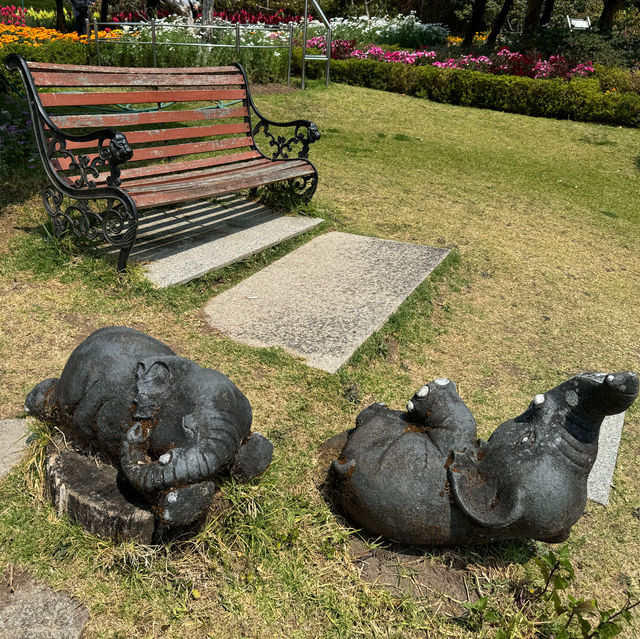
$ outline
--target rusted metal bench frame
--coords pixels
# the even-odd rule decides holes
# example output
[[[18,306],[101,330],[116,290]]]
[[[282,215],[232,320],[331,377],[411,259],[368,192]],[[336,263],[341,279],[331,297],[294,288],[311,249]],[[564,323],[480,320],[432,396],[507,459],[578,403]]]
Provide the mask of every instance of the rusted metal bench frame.
[[[101,240],[119,249],[118,271],[124,271],[132,248],[135,244],[139,221],[139,205],[121,182],[121,166],[135,156],[125,134],[113,128],[100,128],[84,135],[69,134],[57,126],[46,112],[29,66],[41,72],[48,70],[76,72],[81,68],[91,72],[109,73],[108,67],[79,67],[71,65],[51,65],[27,62],[15,53],[5,59],[5,67],[20,72],[26,91],[38,149],[45,171],[51,183],[42,193],[44,205],[51,219],[57,238],[69,228],[76,236],[91,240]],[[287,122],[274,122],[264,117],[256,107],[251,96],[245,72],[241,65],[234,64],[217,70],[234,68],[242,75],[245,97],[241,98],[246,115],[243,119],[250,133],[252,157],[260,157],[280,166],[286,161],[287,177],[262,176],[262,183],[256,183],[256,174],[246,186],[242,185],[242,162],[234,166],[233,188],[220,187],[215,194],[187,194],[164,204],[182,202],[216,196],[248,188],[254,193],[257,187],[279,181],[289,181],[304,201],[309,201],[317,188],[318,172],[308,158],[309,145],[319,139],[320,135],[316,125],[308,120],[294,120]],[[53,157],[64,158],[67,168],[76,172],[72,180],[59,176]],[[258,133],[265,136],[270,155],[265,155],[254,142]],[[97,148],[97,155],[85,155],[77,152],[84,142]],[[292,138],[280,135],[272,131],[281,127],[294,128]],[[142,208],[158,208],[164,206],[160,200],[152,206],[147,204]],[[162,69],[138,69],[135,71],[160,73]],[[99,176],[107,184],[101,185],[95,183]],[[98,208],[97,201],[105,201],[105,206]],[[110,170],[106,178],[100,168]],[[73,202],[65,207],[65,196]],[[252,113],[258,121],[252,125]],[[195,73],[195,68],[183,70]]]

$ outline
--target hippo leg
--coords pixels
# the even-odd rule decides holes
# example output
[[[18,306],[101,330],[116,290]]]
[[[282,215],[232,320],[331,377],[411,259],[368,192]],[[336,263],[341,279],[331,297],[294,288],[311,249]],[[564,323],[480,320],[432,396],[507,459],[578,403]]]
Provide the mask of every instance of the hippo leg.
[[[476,429],[476,423],[469,409],[459,396],[454,382],[446,378],[439,378],[424,386],[415,393],[413,397],[407,404],[407,411],[409,419],[430,428],[440,428],[468,433],[475,437]]]
[[[96,435],[98,428],[97,420],[105,400],[101,393],[97,393],[94,388],[90,387],[77,405],[73,411],[71,422],[72,429],[85,440],[90,441],[95,441]]]

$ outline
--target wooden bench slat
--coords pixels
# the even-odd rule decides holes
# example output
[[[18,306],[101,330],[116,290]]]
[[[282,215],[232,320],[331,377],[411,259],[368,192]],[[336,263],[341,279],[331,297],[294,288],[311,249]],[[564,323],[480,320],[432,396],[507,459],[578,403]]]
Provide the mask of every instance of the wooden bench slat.
[[[227,176],[222,176],[205,181],[197,181],[178,186],[173,186],[164,190],[157,189],[150,192],[137,194],[131,193],[136,205],[140,209],[161,205],[173,204],[184,201],[221,195],[243,189],[248,189],[279,181],[307,175],[311,175],[315,172],[310,165],[299,166],[295,163],[283,162],[273,162],[270,166],[249,171],[242,171],[235,175]]]
[[[231,138],[194,143],[180,144],[158,147],[135,148],[133,158],[129,161],[134,162],[147,160],[181,156],[244,147],[253,146],[253,139],[250,137]],[[70,158],[61,157],[63,158],[56,158],[58,165],[61,170],[67,170],[72,162]],[[97,154],[86,154],[90,161],[97,157]]]
[[[35,72],[31,75],[38,86],[55,87],[87,87],[110,86],[116,87],[135,86],[147,87],[160,86],[195,86],[244,85],[244,78],[238,74],[185,75],[157,74],[144,74],[140,73],[122,74],[75,72],[67,73]]]
[[[249,124],[245,122],[225,124],[197,127],[182,127],[166,129],[159,129],[127,132],[126,136],[129,144],[141,144],[174,140],[184,140],[210,136],[235,134],[242,133],[248,134],[250,131]],[[96,141],[88,141],[86,142],[67,142],[66,149],[93,148],[97,148]]]
[[[248,110],[245,106],[218,108],[203,110],[157,111],[134,113],[86,114],[79,115],[51,116],[52,123],[61,128],[110,128],[117,129],[122,127],[146,124],[199,121],[200,120],[223,119],[229,117],[248,117]]]
[[[82,92],[42,93],[38,94],[44,107],[103,105],[156,103],[165,102],[192,102],[245,99],[247,92],[243,89],[217,89],[219,90],[168,91],[103,92],[105,93]]]
[[[169,178],[162,182],[151,184],[142,183],[125,187],[128,193],[135,197],[141,196],[145,194],[154,194],[164,192],[173,192],[199,184],[204,185],[221,183],[240,176],[250,176],[254,177],[263,176],[272,176],[283,171],[294,171],[296,175],[304,175],[309,168],[307,163],[298,161],[281,161],[262,163],[249,163],[249,165],[242,163],[216,170],[205,175],[199,174],[193,176],[189,179],[175,181]]]
[[[28,62],[28,66],[31,71],[76,72],[107,73],[113,73],[128,74],[133,73],[156,74],[214,74],[237,73],[239,68],[233,66],[207,67],[187,67],[183,68],[157,67],[108,67],[110,66],[99,67],[87,65],[75,65],[56,63]]]
[[[178,173],[182,171],[187,171],[193,169],[221,165],[262,157],[258,151],[253,150],[237,153],[233,153],[206,158],[177,162],[165,163],[122,170],[121,177],[122,181],[142,177]]]
[[[144,188],[147,187],[151,190],[157,185],[190,181],[197,179],[206,179],[213,176],[259,166],[263,166],[273,162],[266,157],[259,157],[240,162],[226,163],[216,166],[177,173],[169,173],[152,177],[146,176],[142,178],[127,180],[123,180],[122,188],[128,191],[131,189],[140,187]]]

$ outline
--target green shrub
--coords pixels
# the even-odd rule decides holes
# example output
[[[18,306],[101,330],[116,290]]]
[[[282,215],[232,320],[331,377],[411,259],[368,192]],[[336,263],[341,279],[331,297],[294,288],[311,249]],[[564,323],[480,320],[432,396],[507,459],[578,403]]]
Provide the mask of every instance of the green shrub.
[[[163,28],[159,25],[156,30],[157,54],[157,67],[215,66],[238,62],[244,66],[250,80],[254,82],[263,82],[282,81],[286,76],[288,55],[286,49],[242,48],[237,52],[231,45],[235,44],[235,30],[221,30],[214,33],[215,44],[226,44],[227,48],[195,46],[204,42],[193,28]],[[124,35],[125,42],[115,41],[100,44],[100,64],[111,66],[152,67],[154,62],[150,28],[141,28],[135,36],[128,34]],[[243,45],[254,44],[258,45],[271,44],[263,31],[242,30],[241,41]],[[97,53],[95,47],[91,42],[88,49],[89,59],[92,64],[97,64]]]
[[[0,95],[0,185],[4,186],[4,182],[8,180],[15,180],[17,175],[37,169],[38,160],[37,151],[27,101],[12,95]]]
[[[421,97],[443,103],[492,109],[526,115],[596,122],[613,125],[636,127],[640,126],[640,95],[632,92],[620,92],[604,93],[597,78],[575,78],[569,81],[558,79],[534,79],[516,76],[502,76],[458,69],[442,69],[430,66],[416,66],[367,60],[331,60],[331,77],[332,81]],[[308,77],[321,77],[324,71],[324,63],[309,62]],[[295,63],[298,69],[301,61],[300,52],[296,52]]]
[[[61,39],[44,43],[36,47],[28,44],[12,43],[0,47],[0,61],[5,59],[10,53],[16,53],[30,61],[57,63],[80,64],[87,64],[87,45],[82,43],[66,39]]]

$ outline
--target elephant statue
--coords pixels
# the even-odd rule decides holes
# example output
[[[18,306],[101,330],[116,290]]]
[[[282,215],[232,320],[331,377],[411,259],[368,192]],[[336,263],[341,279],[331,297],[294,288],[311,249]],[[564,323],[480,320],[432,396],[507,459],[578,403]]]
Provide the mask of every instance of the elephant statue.
[[[249,480],[262,474],[271,462],[273,447],[270,441],[257,432],[251,433],[252,411],[248,399],[226,376],[215,370],[201,367],[193,361],[178,356],[162,342],[141,332],[125,327],[109,327],[95,331],[73,351],[59,378],[45,379],[27,395],[25,412],[58,427],[72,439],[104,454],[120,467],[128,483],[150,502],[161,521],[170,526],[190,524],[200,517],[212,502],[215,490],[214,478],[225,469],[240,480]]]
[[[358,525],[389,540],[418,545],[453,545],[525,538],[557,543],[565,540],[586,506],[587,479],[597,454],[599,430],[605,416],[624,412],[637,398],[639,383],[636,373],[623,372],[614,374],[590,373],[579,374],[544,394],[537,394],[524,414],[500,424],[487,441],[477,439],[475,419],[458,394],[455,383],[445,378],[436,379],[418,390],[403,411],[391,410],[383,404],[373,404],[360,413],[338,460],[333,460],[330,473],[337,502]]]

